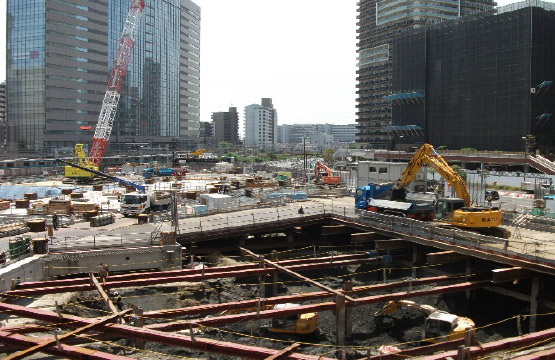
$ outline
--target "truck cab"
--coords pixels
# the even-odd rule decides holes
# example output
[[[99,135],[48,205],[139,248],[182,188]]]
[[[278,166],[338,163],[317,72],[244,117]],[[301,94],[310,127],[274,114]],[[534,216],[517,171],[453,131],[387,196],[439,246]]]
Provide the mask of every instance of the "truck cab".
[[[135,193],[130,193],[120,196],[120,211],[124,217],[135,216],[140,214],[167,210],[171,204],[171,194],[168,192],[158,191],[145,194]]]
[[[392,184],[378,184],[370,183],[366,186],[362,186],[357,189],[355,195],[355,208],[358,209],[368,210],[368,206],[370,199],[383,199],[387,197],[388,193],[392,186]]]

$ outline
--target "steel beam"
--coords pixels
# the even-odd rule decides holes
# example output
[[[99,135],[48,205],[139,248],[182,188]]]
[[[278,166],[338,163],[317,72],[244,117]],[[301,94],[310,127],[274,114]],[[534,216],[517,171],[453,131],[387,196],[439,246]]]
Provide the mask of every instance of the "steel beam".
[[[452,349],[460,345],[464,344],[464,338],[459,340],[447,341],[428,345],[411,348],[388,354],[384,354],[361,358],[357,360],[396,360],[409,358]]]
[[[98,351],[84,348],[61,344],[61,350],[54,344],[49,344],[40,351],[50,354],[60,356],[65,358],[95,360],[133,360],[132,358],[105,353]],[[43,342],[48,340],[43,338],[29,337],[20,334],[16,334],[3,331],[0,331],[0,342],[21,348],[28,348],[39,345]]]
[[[191,326],[214,326],[245,321],[252,320],[284,317],[297,314],[301,314],[322,311],[334,310],[336,306],[335,302],[325,302],[317,304],[301,305],[297,307],[277,310],[271,310],[230,315],[214,317],[205,319],[148,325],[147,328],[165,331],[176,331],[189,328]],[[470,288],[475,288],[488,285],[490,281],[482,281],[478,282],[466,282],[461,284],[438,287],[428,290],[420,290],[409,292],[401,292],[389,294],[377,295],[363,298],[353,299],[356,301],[345,304],[352,307],[398,300],[443,293],[463,291]]]
[[[410,242],[400,239],[392,239],[388,240],[376,240],[375,243],[376,250],[394,250],[398,249],[411,248],[412,244]]]
[[[116,281],[108,282],[102,287],[105,289],[146,286],[179,282],[197,282],[212,279],[219,278],[242,277],[269,274],[279,271],[277,268],[255,268],[257,269],[231,271],[225,272],[211,272],[188,275],[184,275],[169,277],[144,278],[140,279],[125,281]],[[58,286],[41,288],[27,289],[9,291],[4,293],[5,296],[29,296],[80,291],[89,291],[97,289],[89,284],[80,284],[78,285]],[[366,258],[355,260],[334,261],[329,260],[331,261],[287,266],[286,270],[295,271],[303,271],[308,270],[343,266],[376,262],[376,259]]]
[[[198,337],[190,338],[192,337],[176,334],[166,333],[145,328],[141,328],[119,324],[104,324],[99,327],[107,333],[121,336],[129,339],[129,337],[143,339],[147,341],[194,349],[207,352],[212,352],[227,355],[253,359],[262,360],[280,351],[270,349],[226,342]],[[5,312],[24,317],[56,323],[60,320],[57,313],[40,309],[34,309],[16,305],[4,303],[0,303],[0,310]],[[90,319],[69,315],[64,315],[63,322],[68,326],[77,328],[97,322],[95,319]],[[283,356],[283,359],[292,360],[333,360],[333,359],[316,356],[297,353],[292,353]],[[0,342],[5,341],[4,337],[0,334]]]
[[[45,349],[55,344],[63,339],[88,331],[95,327],[105,324],[113,320],[119,316],[116,311],[116,314],[105,318],[101,320],[94,323],[89,324],[65,334],[60,335],[56,338],[51,339],[43,341],[33,346],[19,352],[10,355],[4,358],[4,360],[15,360],[22,359],[33,354],[37,352],[41,352]]]
[[[294,343],[276,353],[266,358],[265,360],[276,360],[282,357],[286,354],[293,351],[295,349],[301,345],[298,343]]]
[[[464,260],[470,259],[472,257],[453,251],[445,251],[441,252],[429,253],[425,256],[427,256],[427,264],[443,264],[447,263],[458,262]]]
[[[161,331],[177,331],[190,328],[190,326],[198,326],[213,327],[226,324],[255,320],[277,318],[306,313],[312,313],[333,310],[335,309],[335,302],[325,302],[316,304],[302,305],[295,307],[275,310],[275,309],[256,312],[234,314],[189,321],[164,323],[148,325],[145,328]]]
[[[555,359],[555,350],[552,348],[546,350],[534,352],[529,354],[516,357],[514,357],[510,360],[550,360]]]
[[[106,283],[148,278],[164,278],[185,275],[201,274],[203,271],[199,269],[180,269],[178,270],[143,272],[135,273],[131,274],[113,275],[106,279]],[[60,286],[77,285],[89,284],[90,279],[88,276],[78,278],[46,281],[28,282],[22,283],[17,285],[16,289],[25,289],[40,288]],[[232,271],[255,269],[259,268],[259,263],[247,263],[245,264],[217,267],[208,267],[204,269],[204,273]],[[286,266],[324,262],[329,261],[333,257],[319,257],[315,258],[284,260],[278,261],[282,266]],[[368,257],[364,254],[343,254],[334,256],[333,259],[338,261],[347,260],[364,259]]]
[[[258,304],[258,300],[244,300],[246,301],[231,302],[219,304],[211,304],[188,307],[184,308],[150,311],[144,313],[145,318],[174,318],[179,317],[215,313],[227,310],[233,310],[255,308]],[[411,280],[405,280],[393,283],[370,285],[355,287],[349,292],[352,294],[358,294],[388,290],[408,286],[418,286],[427,284],[445,282],[455,280],[451,277],[445,276],[437,276],[435,277]],[[261,306],[289,303],[296,303],[328,298],[333,296],[330,292],[323,291],[321,292],[315,292],[292,295],[274,297],[261,299],[260,302]],[[344,290],[338,290],[340,293]]]
[[[491,283],[488,281],[477,281],[475,282],[466,282],[458,284],[438,287],[427,290],[418,290],[410,292],[403,292],[381,295],[377,295],[366,297],[356,299],[356,306],[365,305],[382,302],[394,301],[423,296],[463,291],[469,289],[477,288],[486,286]]]
[[[503,351],[505,352],[513,349],[517,349],[526,345],[537,343],[547,339],[551,339],[555,338],[555,328],[551,328],[546,330],[533,333],[517,337],[507,338],[501,340],[470,347],[470,353],[473,358],[479,357],[488,354],[499,351]],[[448,352],[419,358],[422,360],[442,360],[450,358],[457,358],[457,350]]]
[[[256,254],[249,250],[245,248],[239,247],[241,251],[255,258],[260,258],[264,263],[269,265],[287,274],[320,288],[324,290],[339,296],[344,296],[345,299],[351,302],[354,302],[354,299],[338,291],[320,283],[307,277],[303,276],[295,271],[294,267],[287,268],[282,266],[277,263],[264,258],[263,256]],[[377,261],[377,259],[372,259],[373,261]]]

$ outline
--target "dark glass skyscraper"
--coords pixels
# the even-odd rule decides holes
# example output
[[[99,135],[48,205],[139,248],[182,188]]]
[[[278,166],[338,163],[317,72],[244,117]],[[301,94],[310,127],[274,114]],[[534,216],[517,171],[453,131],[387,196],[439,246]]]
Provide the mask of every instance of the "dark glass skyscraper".
[[[395,50],[392,40],[394,35],[420,27],[454,19],[464,16],[485,12],[493,12],[494,0],[468,0],[464,1],[452,0],[423,1],[409,0],[359,0],[358,5],[358,22],[357,37],[358,41],[357,100],[357,142],[361,148],[384,149],[391,145],[389,135],[385,127],[391,124],[391,104],[385,97],[392,93],[392,56]]]
[[[76,142],[90,143],[97,121],[110,71],[127,14],[132,0],[38,0],[28,1],[8,0],[8,34],[7,73],[9,136],[10,151],[29,152],[48,152],[61,148],[71,149]],[[124,149],[137,142],[147,146],[175,148],[192,147],[199,137],[200,29],[200,8],[189,0],[147,0],[138,31],[108,149]]]

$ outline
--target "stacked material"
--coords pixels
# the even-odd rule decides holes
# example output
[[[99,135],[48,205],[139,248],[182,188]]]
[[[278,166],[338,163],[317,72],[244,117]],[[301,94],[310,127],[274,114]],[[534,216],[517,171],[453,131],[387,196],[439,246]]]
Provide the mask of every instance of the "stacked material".
[[[32,200],[37,200],[38,198],[38,194],[36,193],[25,193],[24,196],[25,199]]]
[[[0,201],[0,210],[5,210],[10,209],[11,205],[10,201]]]
[[[46,204],[42,202],[36,202],[31,204],[31,207],[26,212],[30,215],[43,215],[48,214],[48,204]]]
[[[31,232],[42,232],[46,230],[45,220],[31,220],[26,223],[27,226]]]
[[[68,195],[72,194],[73,190],[71,189],[63,189],[61,190],[62,194],[67,195]]]
[[[72,205],[73,213],[77,215],[79,215],[85,212],[98,211],[99,208],[97,204],[92,203],[88,203],[84,202],[86,203],[73,203]]]
[[[9,239],[9,254],[11,260],[15,259],[30,252],[30,236],[21,236],[14,239]]]
[[[114,216],[111,214],[105,214],[103,215],[99,215],[91,218],[90,222],[90,226],[92,227],[96,227],[103,226],[114,223]]]
[[[16,208],[29,208],[30,201],[27,199],[20,199],[15,201],[16,205]]]
[[[72,211],[71,201],[67,200],[50,200],[48,205],[47,208],[47,213],[50,214],[62,214],[69,215],[73,212]]]
[[[12,224],[4,225],[0,226],[0,237],[4,237],[16,235],[24,233],[29,231],[29,228],[27,227],[25,223],[14,223]]]
[[[71,199],[80,199],[84,197],[82,196],[84,196],[82,192],[78,192],[80,193],[71,193]]]
[[[103,189],[103,185],[93,185],[93,191],[102,191]]]

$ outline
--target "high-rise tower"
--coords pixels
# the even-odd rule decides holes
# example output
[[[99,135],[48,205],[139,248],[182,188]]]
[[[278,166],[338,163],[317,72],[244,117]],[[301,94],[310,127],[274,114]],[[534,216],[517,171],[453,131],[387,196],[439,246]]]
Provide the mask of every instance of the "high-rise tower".
[[[11,152],[49,153],[61,148],[71,149],[76,142],[91,143],[107,82],[131,0],[32,0],[28,1],[8,0],[7,62],[8,146]],[[167,147],[169,143],[172,148],[194,147],[199,135],[200,61],[200,8],[190,0],[147,0],[124,85],[108,149],[125,149],[131,144],[139,143],[153,147]]]
[[[357,144],[363,148],[380,149],[387,149],[389,137],[386,128],[391,122],[391,105],[384,97],[391,94],[392,70],[392,41],[393,35],[419,27],[465,16],[485,12],[493,12],[495,3],[491,0],[467,0],[463,1],[453,0],[424,1],[408,0],[359,0],[358,5],[358,37],[357,50],[358,54],[357,87]]]

